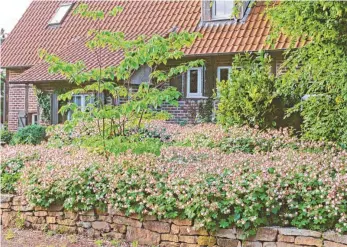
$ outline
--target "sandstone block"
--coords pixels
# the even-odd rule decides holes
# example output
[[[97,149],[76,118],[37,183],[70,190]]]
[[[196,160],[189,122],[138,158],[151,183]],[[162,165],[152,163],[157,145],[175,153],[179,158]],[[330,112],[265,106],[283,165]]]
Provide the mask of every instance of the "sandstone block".
[[[277,247],[298,247],[301,245],[296,245],[293,243],[279,242],[277,242]]]
[[[109,232],[107,233],[103,233],[101,234],[102,236],[103,237],[110,240],[119,239],[123,239],[125,238],[125,234],[113,232]]]
[[[324,247],[346,247],[346,245],[344,244],[334,242],[330,241],[324,241]]]
[[[197,237],[195,236],[191,236],[179,235],[179,242],[181,242],[195,244],[197,243]]]
[[[191,220],[186,219],[182,220],[178,219],[174,219],[176,220],[173,220],[173,222],[175,225],[182,226],[191,226],[193,225]]]
[[[35,214],[33,215],[40,217],[44,217],[48,215],[47,212],[48,211],[38,211],[33,213]]]
[[[44,208],[40,206],[34,206],[34,211],[46,211],[47,209],[48,208]]]
[[[340,235],[335,232],[331,231],[329,231],[324,233],[323,232],[323,237],[324,239],[339,243],[346,244],[347,246],[347,235]]]
[[[78,213],[71,211],[64,211],[64,217],[67,219],[77,220],[78,218]]]
[[[63,216],[63,212],[54,212],[48,211],[48,216],[57,217]]]
[[[278,242],[283,242],[294,243],[295,239],[295,238],[294,236],[290,236],[279,234],[278,237]]]
[[[134,227],[138,227],[138,228],[142,227],[142,222],[140,222],[140,221],[125,217],[119,216],[114,216],[113,218],[113,222],[117,224],[120,224]]]
[[[319,232],[310,230],[306,230],[294,228],[278,228],[279,234],[285,235],[296,236],[301,236],[314,237],[319,238],[323,235]]]
[[[199,247],[199,245],[197,244],[183,243],[182,244],[181,242],[180,247]]]
[[[305,245],[321,247],[323,243],[323,240],[321,239],[311,237],[307,237],[299,236],[295,238],[295,244],[298,245]]]
[[[172,224],[171,227],[171,232],[169,233],[174,234],[179,234],[179,230],[180,230],[179,226]]]
[[[170,234],[161,234],[161,240],[164,241],[175,242],[179,242],[179,240],[178,235]]]
[[[46,222],[49,224],[55,224],[56,222],[56,218],[55,217],[47,216],[46,218]]]
[[[267,241],[271,242],[272,241],[276,241],[278,232],[278,230],[277,228],[267,227],[263,227],[258,229],[255,239],[259,241]]]
[[[277,247],[277,243],[275,242],[263,242],[263,247]]]
[[[234,228],[230,228],[232,229],[220,229],[216,232],[215,236],[223,238],[234,239],[236,239],[237,238],[236,233],[236,229]]]
[[[77,223],[73,220],[69,219],[57,219],[57,223],[60,225],[71,226],[75,226],[76,224]]]
[[[120,233],[126,233],[126,228],[128,228],[124,225],[116,224],[111,224],[111,229],[112,227],[113,231]]]
[[[28,204],[24,196],[17,196],[13,197],[12,201],[12,205],[17,206],[24,206]]]
[[[149,230],[130,226],[130,227],[127,228],[126,239],[128,242],[137,241],[140,243],[138,244],[149,245],[159,245],[160,241],[160,234],[153,232],[149,231]]]
[[[241,241],[235,239],[231,239],[217,238],[217,245],[221,247],[241,247]]]
[[[180,244],[179,243],[175,243],[171,242],[162,241],[159,246],[160,247],[180,247]]]
[[[179,229],[180,234],[185,235],[198,235],[198,230],[195,230],[193,227],[189,226],[180,226]]]
[[[93,229],[98,230],[102,232],[109,232],[111,230],[110,226],[107,222],[101,221],[94,221],[96,222],[92,222],[92,228],[95,228]]]
[[[199,236],[197,240],[198,244],[198,245],[207,246],[214,246],[216,243],[217,242],[215,237],[209,236]]]
[[[104,221],[110,223],[112,223],[112,216],[109,216],[101,215],[99,216],[98,217],[99,222],[100,221]]]
[[[3,209],[7,209],[11,208],[11,204],[8,202],[3,202],[0,204],[0,208]]]
[[[15,211],[25,212],[28,211],[33,211],[34,207],[30,205],[25,205],[23,206],[12,206],[11,209]]]
[[[80,215],[89,216],[95,216],[95,213],[93,209],[91,209],[91,210],[79,212]]]
[[[80,221],[76,223],[76,225],[82,228],[87,229],[91,228],[92,227],[92,223],[90,222],[89,222]]]
[[[262,247],[262,243],[257,241],[245,241],[242,243],[242,247]]]
[[[168,223],[157,221],[147,221],[143,223],[144,228],[146,229],[160,233],[169,233],[170,231],[170,224]]]
[[[0,197],[0,203],[11,202],[14,197],[14,195],[8,194],[1,194]]]
[[[92,222],[96,220],[96,216],[86,216],[88,215],[84,216],[86,215],[80,215],[79,218],[81,221],[85,221]]]
[[[26,222],[27,221],[33,224],[41,224],[45,223],[45,219],[44,217],[30,216],[26,216],[25,220],[26,218]]]
[[[2,226],[6,228],[6,227],[10,226],[11,223],[16,215],[16,213],[14,212],[2,212],[1,220]]]

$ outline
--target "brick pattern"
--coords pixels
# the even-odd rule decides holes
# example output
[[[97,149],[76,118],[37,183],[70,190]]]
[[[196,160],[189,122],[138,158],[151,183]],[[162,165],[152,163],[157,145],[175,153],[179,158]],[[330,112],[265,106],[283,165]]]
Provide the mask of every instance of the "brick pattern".
[[[48,208],[34,207],[29,205],[24,197],[12,195],[1,195],[1,223],[3,227],[12,226],[15,222],[17,217],[21,217],[25,219],[25,227],[37,230],[49,229],[60,233],[79,234],[93,238],[124,239],[129,242],[136,241],[143,245],[167,247],[171,246],[178,247],[220,246],[221,247],[302,247],[306,246],[325,247],[347,247],[347,235],[338,235],[337,233],[330,231],[322,233],[315,231],[292,228],[267,227],[259,228],[256,235],[247,239],[242,238],[242,231],[234,228],[220,230],[214,233],[208,232],[202,229],[195,229],[193,220],[165,220],[159,221],[153,216],[146,216],[142,221],[138,215],[125,216],[123,213],[116,210],[110,205],[106,211],[96,209],[85,212],[80,212],[64,211],[62,205],[52,205]]]
[[[8,127],[10,131],[16,131],[18,128],[18,112],[27,110],[27,114],[37,114],[38,105],[37,103],[37,99],[35,95],[33,85],[29,84],[28,87],[28,107],[25,106],[26,98],[26,84],[9,84],[9,88],[8,92],[9,96],[8,115]],[[9,69],[7,71],[9,80],[11,81],[23,73],[26,69]]]

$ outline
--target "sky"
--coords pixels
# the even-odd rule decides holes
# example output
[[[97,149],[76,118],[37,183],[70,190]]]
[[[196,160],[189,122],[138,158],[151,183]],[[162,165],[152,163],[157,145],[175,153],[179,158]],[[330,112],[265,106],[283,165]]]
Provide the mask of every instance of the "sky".
[[[4,28],[6,33],[9,33],[14,27],[24,13],[27,8],[32,0],[0,0],[0,28]]]

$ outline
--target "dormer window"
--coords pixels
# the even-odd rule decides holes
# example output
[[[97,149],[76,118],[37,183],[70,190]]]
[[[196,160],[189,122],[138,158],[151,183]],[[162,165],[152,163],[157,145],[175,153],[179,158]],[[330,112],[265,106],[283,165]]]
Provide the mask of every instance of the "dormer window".
[[[214,20],[227,19],[231,19],[232,14],[234,6],[234,1],[230,0],[215,0],[213,1],[212,10],[212,19]]]
[[[243,19],[247,14],[246,13],[249,6],[250,0],[235,1],[237,0],[202,0],[201,9],[201,18],[202,22],[211,22],[209,23],[217,22],[215,23],[232,21],[233,22]]]
[[[50,25],[54,25],[61,24],[64,19],[71,8],[72,7],[72,3],[64,3],[59,6],[51,20],[49,22]]]

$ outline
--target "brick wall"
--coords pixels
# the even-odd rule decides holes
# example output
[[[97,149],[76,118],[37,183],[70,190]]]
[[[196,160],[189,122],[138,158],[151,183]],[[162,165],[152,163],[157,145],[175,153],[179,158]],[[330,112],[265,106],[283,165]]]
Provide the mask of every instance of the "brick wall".
[[[10,83],[8,92],[9,96],[8,111],[8,126],[10,131],[16,131],[18,128],[18,113],[21,111],[27,111],[28,114],[37,114],[38,109],[37,100],[32,86],[30,83],[27,87],[25,84],[20,84]],[[25,69],[8,69],[7,72],[8,80],[10,81],[25,71]],[[25,105],[26,99],[26,90],[28,90],[28,106]],[[30,119],[27,121],[29,122],[32,120]]]
[[[101,210],[95,209],[83,212],[79,212],[65,211],[62,205],[52,205],[48,208],[34,207],[27,203],[24,197],[4,194],[1,197],[1,223],[3,227],[8,227],[17,222],[18,217],[23,218],[25,227],[40,230],[48,229],[54,232],[60,233],[85,235],[91,238],[125,239],[127,242],[137,241],[142,245],[166,247],[197,247],[201,246],[228,247],[303,247],[307,246],[316,247],[347,247],[347,235],[339,235],[332,231],[322,233],[316,231],[293,228],[273,227],[267,227],[259,228],[255,236],[244,239],[241,230],[233,228],[227,229],[222,229],[215,232],[208,232],[203,229],[198,229],[194,228],[194,222],[190,220],[173,219],[159,220],[153,216],[146,216],[142,219],[137,215],[133,215],[127,216],[115,209],[110,204],[107,210]]]

